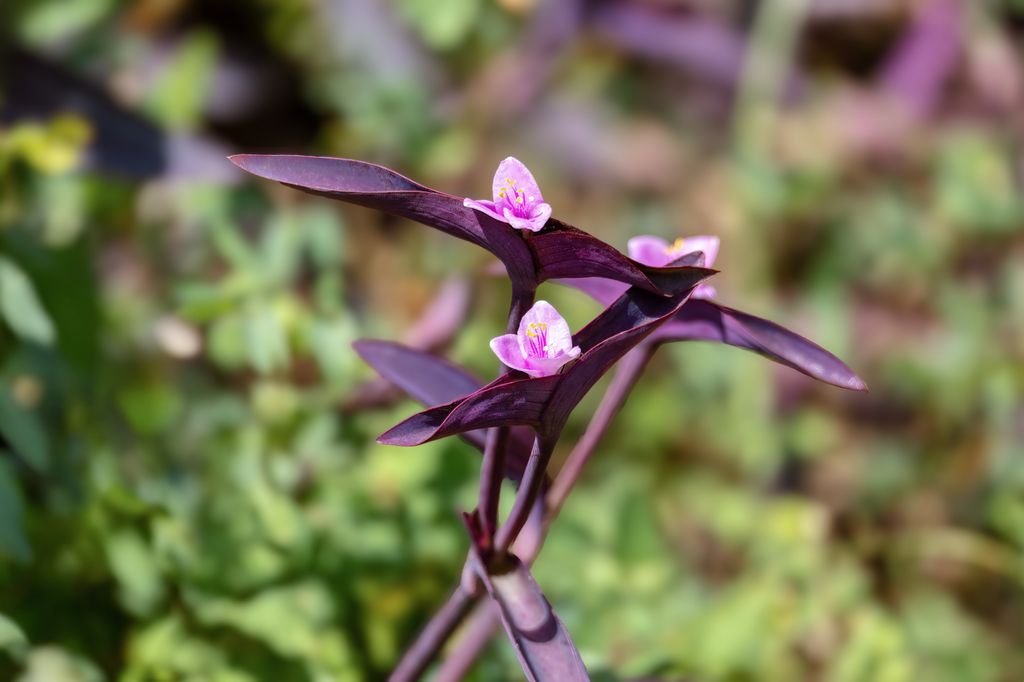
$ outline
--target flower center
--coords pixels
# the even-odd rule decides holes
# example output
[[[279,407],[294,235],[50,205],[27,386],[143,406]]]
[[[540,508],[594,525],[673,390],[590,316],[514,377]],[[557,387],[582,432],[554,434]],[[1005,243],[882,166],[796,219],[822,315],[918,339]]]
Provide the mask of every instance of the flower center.
[[[548,357],[548,344],[546,336],[548,327],[547,323],[541,322],[532,322],[527,327],[525,332],[528,340],[528,347],[530,354],[539,357]]]
[[[677,238],[673,243],[665,248],[665,254],[671,256],[677,256],[685,253],[686,245],[686,240],[683,238]]]
[[[533,196],[527,197],[525,190],[515,187],[515,180],[511,178],[506,178],[506,186],[499,191],[499,199],[503,201],[505,206],[516,216],[522,218],[527,218],[530,214],[529,208],[537,198]]]

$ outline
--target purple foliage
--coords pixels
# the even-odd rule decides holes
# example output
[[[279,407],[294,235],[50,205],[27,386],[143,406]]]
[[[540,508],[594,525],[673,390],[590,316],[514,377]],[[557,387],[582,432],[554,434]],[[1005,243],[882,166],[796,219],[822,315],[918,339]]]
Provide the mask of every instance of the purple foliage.
[[[409,446],[472,430],[494,426],[527,425],[549,437],[557,437],[571,411],[604,373],[620,358],[681,309],[700,279],[695,279],[686,290],[672,297],[661,297],[636,288],[631,289],[574,336],[573,340],[582,350],[579,359],[562,373],[538,378],[521,378],[523,374],[513,371],[505,374],[478,391],[414,415],[380,436],[378,441],[385,444]],[[691,268],[695,272],[701,272],[701,268]]]
[[[865,390],[865,384],[837,358],[815,344],[771,322],[717,304],[714,290],[705,283],[719,246],[717,237],[696,237],[671,243],[652,236],[631,239],[628,257],[602,241],[555,218],[528,168],[510,156],[497,167],[490,200],[465,199],[431,189],[381,166],[354,160],[319,157],[242,155],[231,159],[249,172],[301,190],[408,218],[487,249],[503,263],[513,288],[506,334],[495,336],[490,345],[506,369],[483,387],[471,373],[422,349],[385,341],[361,340],[355,351],[385,379],[427,407],[380,435],[378,442],[409,447],[447,436],[460,435],[484,451],[478,510],[463,515],[470,538],[469,556],[459,586],[409,650],[393,674],[393,681],[417,678],[484,591],[493,602],[528,679],[540,682],[589,679],[576,647],[527,568],[541,546],[547,528],[609,424],[660,343],[684,340],[710,340],[751,350],[822,381],[853,390]],[[549,487],[546,468],[568,417],[597,381],[619,362],[620,367],[592,421],[556,483]],[[589,293],[606,308],[575,335],[551,304],[533,300],[537,285],[553,278]],[[499,524],[496,516],[503,477],[518,482],[517,498],[507,519]],[[427,330],[446,340],[461,325]],[[418,333],[408,340],[415,346],[423,335]]]
[[[508,225],[464,205],[464,199],[428,188],[382,166],[356,160],[309,156],[244,154],[230,157],[234,163],[248,172],[306,192],[359,205],[416,221],[477,245],[491,252],[503,262],[513,283],[521,288],[532,290],[542,281],[557,278],[604,277],[661,294],[669,294],[683,286],[692,275],[687,267],[660,268],[645,266],[630,259],[597,238],[555,219],[550,219],[542,232],[525,238]]]
[[[828,384],[855,391],[865,391],[868,387],[852,370],[834,355],[818,345],[770,321],[724,306],[712,301],[694,300],[686,305],[675,318],[663,325],[651,340],[657,343],[696,340],[719,342],[752,351]]]

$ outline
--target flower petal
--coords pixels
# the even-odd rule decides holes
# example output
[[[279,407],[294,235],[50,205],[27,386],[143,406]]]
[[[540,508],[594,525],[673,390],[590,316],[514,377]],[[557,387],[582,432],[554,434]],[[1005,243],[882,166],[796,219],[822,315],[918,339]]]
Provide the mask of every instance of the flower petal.
[[[435,439],[491,426],[519,424],[532,426],[550,436],[559,434],[570,413],[590,389],[613,364],[681,309],[700,279],[696,279],[684,290],[672,296],[662,296],[634,287],[593,320],[575,336],[581,351],[577,362],[560,374],[540,378],[520,379],[513,373],[503,375],[484,388],[459,400],[425,410],[410,417],[380,436],[377,442],[402,446],[416,445]],[[575,347],[567,354],[576,354]]]
[[[515,229],[533,232],[538,232],[544,228],[547,221],[547,217],[537,218],[522,218],[517,216],[508,208],[504,208],[502,219]]]
[[[629,288],[626,284],[610,279],[594,277],[567,280],[554,280],[560,284],[575,288],[585,293],[604,306],[610,305]]]
[[[580,350],[577,346],[566,353],[561,353],[554,357],[547,358],[539,357],[530,357],[525,360],[528,369],[522,370],[532,377],[542,377],[557,374],[561,367],[568,363],[580,355]]]
[[[528,371],[529,366],[524,357],[518,336],[515,334],[506,334],[492,339],[489,344],[491,349],[502,363],[509,368],[521,371]]]
[[[463,202],[464,206],[481,212],[499,221],[505,221],[505,218],[497,208],[494,202],[486,200],[477,200],[466,198]]]
[[[525,240],[538,266],[538,279],[542,281],[556,279],[573,279],[591,277],[605,277],[663,295],[672,295],[689,289],[695,282],[714,274],[714,270],[697,267],[675,266],[663,268],[643,265],[629,258],[601,240],[556,219],[551,218],[545,230]]]
[[[707,284],[700,284],[695,290],[691,296],[692,299],[707,300],[713,299],[717,297],[717,291],[714,286]]]
[[[669,253],[670,245],[666,240],[655,236],[644,235],[629,239],[627,243],[627,251],[630,258],[643,264],[655,267],[661,267],[674,260]]]
[[[523,355],[529,357],[525,338],[531,325],[546,325],[546,335],[548,355],[552,356],[569,351],[572,346],[572,334],[567,322],[549,302],[540,299],[523,315],[517,334],[520,346],[523,350]]]
[[[656,236],[645,235],[630,239],[627,243],[627,249],[631,258],[646,265],[657,267],[662,267],[674,262],[684,255],[697,252],[704,253],[704,266],[708,267],[712,266],[718,253],[720,242],[719,238],[714,236],[701,235],[683,238],[672,244]]]
[[[543,197],[533,176],[526,166],[517,159],[510,156],[503,160],[499,165],[493,178],[492,187],[493,198],[495,203],[500,202],[500,195],[502,191],[508,191],[511,187],[517,190],[522,190],[525,195],[525,200],[529,203],[543,202]]]
[[[552,208],[550,204],[541,202],[533,207],[531,213],[531,220],[540,221],[543,225],[552,216]]]
[[[712,267],[718,254],[720,243],[720,239],[715,236],[699,235],[685,238],[683,251],[672,257],[673,260],[687,253],[699,251],[704,253],[705,257],[704,265],[707,267]]]

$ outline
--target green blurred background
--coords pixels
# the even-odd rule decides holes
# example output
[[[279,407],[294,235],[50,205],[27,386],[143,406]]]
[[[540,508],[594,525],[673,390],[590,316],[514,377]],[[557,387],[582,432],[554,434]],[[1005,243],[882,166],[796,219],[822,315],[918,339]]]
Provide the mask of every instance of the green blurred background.
[[[468,544],[455,512],[474,503],[479,455],[453,438],[411,450],[377,446],[372,437],[416,409],[410,401],[357,413],[340,407],[370,375],[348,345],[361,335],[400,339],[448,277],[470,280],[475,300],[450,353],[486,377],[495,365],[485,342],[502,330],[508,291],[479,250],[417,226],[242,177],[223,157],[241,151],[285,151],[369,159],[456,195],[487,196],[494,165],[511,153],[532,167],[557,215],[620,247],[637,234],[721,236],[719,300],[796,329],[842,356],[871,386],[870,394],[847,394],[732,348],[692,343],[661,350],[555,526],[535,572],[598,679],[1006,682],[1024,680],[1024,49],[1024,4],[1018,0],[772,0],[4,0],[0,15],[0,676],[25,682],[380,680],[456,581]],[[474,680],[522,679],[506,642],[498,640],[472,675]],[[576,292],[547,285],[542,290],[578,328],[599,310]],[[596,403],[601,386],[577,411],[556,457],[564,457]]]

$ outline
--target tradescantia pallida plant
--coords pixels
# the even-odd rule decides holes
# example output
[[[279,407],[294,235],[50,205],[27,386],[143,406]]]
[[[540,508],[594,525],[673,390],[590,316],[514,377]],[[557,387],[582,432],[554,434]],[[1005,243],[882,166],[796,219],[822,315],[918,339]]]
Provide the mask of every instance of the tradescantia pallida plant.
[[[555,218],[528,168],[512,157],[502,160],[493,179],[491,199],[461,198],[426,187],[381,166],[355,160],[282,155],[238,155],[231,161],[251,173],[304,191],[406,217],[488,250],[502,262],[512,287],[507,326],[489,345],[503,366],[498,378],[484,385],[462,368],[424,350],[382,340],[358,340],[355,351],[383,377],[427,407],[381,434],[377,442],[407,447],[458,434],[483,452],[477,508],[463,515],[470,541],[462,578],[450,597],[409,648],[390,678],[396,681],[417,679],[437,656],[451,634],[475,608],[471,629],[439,669],[436,680],[459,680],[501,622],[528,679],[543,682],[589,679],[585,667],[570,637],[529,572],[529,566],[541,548],[547,530],[607,428],[658,346],[675,341],[701,340],[723,343],[752,351],[827,383],[851,390],[865,390],[865,384],[840,360],[819,346],[771,322],[719,304],[713,287],[706,283],[718,250],[718,238],[703,236],[669,242],[647,236],[631,239],[625,254],[589,234]],[[547,466],[570,413],[603,375],[615,367],[615,374],[586,430],[554,480],[548,476]],[[599,315],[574,334],[553,305],[534,299],[538,285],[549,279],[577,288],[605,306]],[[505,477],[517,485],[516,498],[507,519],[498,519],[499,494]]]

